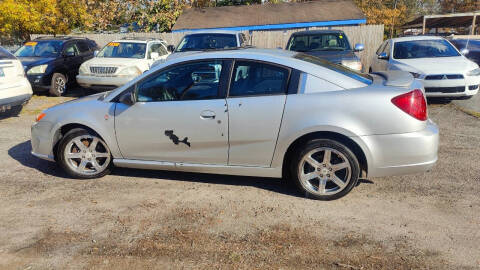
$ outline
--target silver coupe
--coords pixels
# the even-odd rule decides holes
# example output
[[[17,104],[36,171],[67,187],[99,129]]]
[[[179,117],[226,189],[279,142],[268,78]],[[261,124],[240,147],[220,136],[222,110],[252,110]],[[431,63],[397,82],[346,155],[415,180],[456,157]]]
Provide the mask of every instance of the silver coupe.
[[[32,155],[55,162],[74,178],[97,178],[108,174],[114,166],[132,168],[168,170],[279,178],[283,177],[295,183],[299,190],[308,197],[324,200],[336,199],[350,192],[360,177],[374,177],[417,173],[429,170],[437,161],[438,127],[428,118],[423,86],[407,72],[391,71],[368,75],[301,53],[279,50],[253,49],[235,49],[191,54],[161,64],[116,90],[71,101],[48,109],[38,116],[32,127]]]

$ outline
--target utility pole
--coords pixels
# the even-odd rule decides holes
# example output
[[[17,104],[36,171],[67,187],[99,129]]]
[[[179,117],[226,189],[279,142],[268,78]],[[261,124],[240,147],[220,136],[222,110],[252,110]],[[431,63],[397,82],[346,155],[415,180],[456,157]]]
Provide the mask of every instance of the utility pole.
[[[394,38],[393,37],[395,25],[395,21],[396,15],[394,14],[392,21],[391,31],[390,34],[390,38]],[[397,4],[398,0],[395,0],[394,3],[394,11],[398,10],[397,9]]]

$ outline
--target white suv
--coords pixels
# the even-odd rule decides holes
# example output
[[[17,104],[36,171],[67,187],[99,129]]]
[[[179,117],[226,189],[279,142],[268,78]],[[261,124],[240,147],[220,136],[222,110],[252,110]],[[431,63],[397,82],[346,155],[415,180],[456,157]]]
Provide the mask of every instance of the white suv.
[[[19,112],[24,104],[32,97],[32,88],[26,76],[21,62],[13,55],[0,46],[0,113],[4,113],[5,111],[14,112],[12,111]]]
[[[83,87],[101,91],[108,90],[121,86],[150,69],[151,65],[156,61],[164,62],[169,54],[167,50],[167,44],[164,40],[147,38],[127,38],[110,42],[92,59],[83,63],[80,68],[77,78],[77,82]]]

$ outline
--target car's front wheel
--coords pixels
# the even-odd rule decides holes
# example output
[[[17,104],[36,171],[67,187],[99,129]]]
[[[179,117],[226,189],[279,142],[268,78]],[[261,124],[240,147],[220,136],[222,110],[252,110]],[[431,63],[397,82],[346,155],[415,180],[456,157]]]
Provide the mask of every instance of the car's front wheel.
[[[317,139],[308,141],[303,147],[299,147],[294,154],[291,165],[291,174],[296,185],[300,191],[310,198],[322,200],[333,200],[344,196],[351,191],[356,184],[360,174],[360,167],[357,159],[351,150],[342,144],[333,140],[327,139]]]
[[[65,94],[67,86],[68,81],[66,76],[60,73],[54,73],[52,77],[51,85],[49,91],[51,95],[59,97]]]
[[[70,175],[75,178],[89,179],[102,177],[110,173],[112,165],[112,160],[110,151],[106,143],[97,135],[90,131],[83,129],[75,129],[68,132],[60,141],[57,152],[57,160],[62,168]]]

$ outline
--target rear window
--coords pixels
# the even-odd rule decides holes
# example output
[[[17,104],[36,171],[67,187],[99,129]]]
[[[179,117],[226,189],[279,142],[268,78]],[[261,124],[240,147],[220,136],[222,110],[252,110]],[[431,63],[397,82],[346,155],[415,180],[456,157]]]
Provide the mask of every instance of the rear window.
[[[236,35],[232,34],[192,34],[190,35],[186,35],[182,40],[178,46],[175,52],[180,52],[200,50],[223,49],[229,48],[233,48],[237,47]]]
[[[323,59],[310,55],[308,55],[303,53],[299,53],[294,56],[294,58],[308,62],[337,72],[368,85],[370,85],[373,83],[373,79],[370,75],[357,72],[342,65],[335,64]]]
[[[0,48],[0,60],[11,59],[16,59],[16,57],[5,49],[1,47]]]

